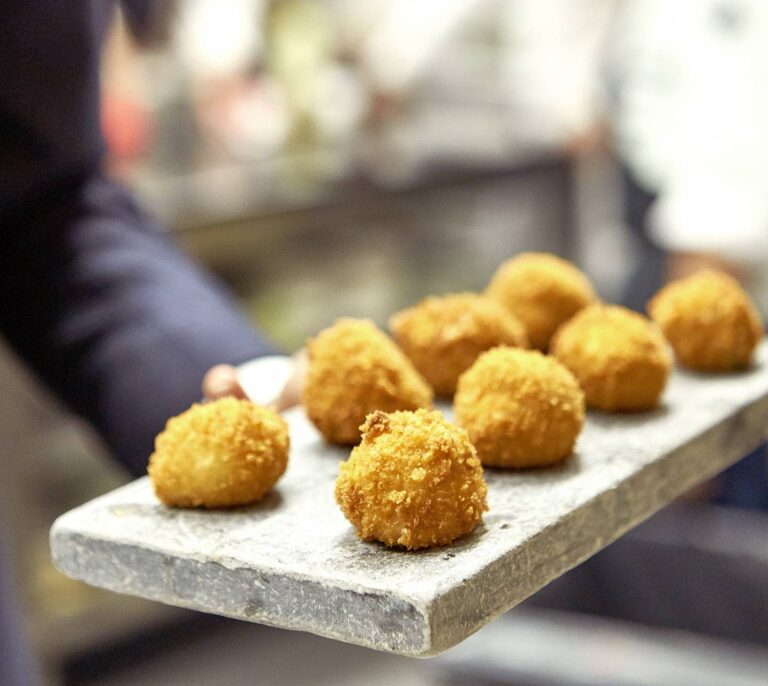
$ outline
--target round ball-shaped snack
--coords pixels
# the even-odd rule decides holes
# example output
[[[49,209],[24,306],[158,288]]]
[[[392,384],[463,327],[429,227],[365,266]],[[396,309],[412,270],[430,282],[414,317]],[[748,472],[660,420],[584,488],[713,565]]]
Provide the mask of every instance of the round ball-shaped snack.
[[[748,367],[754,351],[764,333],[763,323],[756,308],[749,296],[736,280],[724,273],[712,270],[705,270],[667,285],[658,292],[648,305],[648,311],[651,317],[660,327],[671,345],[680,364],[694,370],[723,372]]]
[[[432,401],[432,390],[393,341],[369,320],[339,319],[334,325],[324,330],[308,343],[308,369],[303,392],[302,401],[309,418],[329,442],[341,444],[357,444],[360,439],[360,427],[368,414],[374,411],[412,410],[430,406]]]
[[[546,253],[523,253],[501,265],[494,275],[486,291],[487,295],[504,305],[523,325],[531,346],[543,351],[547,350],[552,336],[558,327],[580,310],[596,300],[594,289],[586,276],[572,264],[554,255]]]
[[[399,345],[438,395],[451,397],[455,391],[458,377],[472,365],[480,353],[499,345],[528,347],[525,331],[520,322],[500,304],[488,298],[473,293],[463,293],[437,297],[429,297],[415,306],[395,314],[390,320],[390,326]]]
[[[487,507],[486,499],[487,491],[480,462],[465,430],[447,422],[439,412],[421,409],[415,412],[401,411],[388,414],[378,411],[370,414],[362,428],[362,443],[353,449],[349,459],[341,464],[335,488],[336,499],[342,511],[362,539],[412,549],[444,545],[474,530]]]
[[[573,372],[584,390],[587,406],[608,411],[638,411],[650,409],[657,405],[667,381],[671,366],[671,358],[666,342],[657,326],[645,317],[620,306],[593,305],[583,310],[559,329],[552,341],[552,354]]]
[[[529,351],[499,346],[482,354],[471,368],[460,377],[454,403],[455,420],[466,429],[484,465],[513,468],[539,467],[554,464],[569,456],[583,425],[585,412],[584,395],[575,378],[562,364],[538,351]]]
[[[167,422],[165,429],[157,436],[154,451],[150,458],[148,473],[157,497],[167,505],[181,507],[204,507],[211,508],[240,506],[257,502],[271,489],[286,469],[289,451],[289,438],[287,424],[276,412],[246,400],[225,398],[208,403],[196,404]]]

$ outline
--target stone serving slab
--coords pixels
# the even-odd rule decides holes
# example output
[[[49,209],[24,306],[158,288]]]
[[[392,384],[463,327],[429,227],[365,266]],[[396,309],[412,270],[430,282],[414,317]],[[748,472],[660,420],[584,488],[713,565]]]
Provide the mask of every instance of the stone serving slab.
[[[694,485],[719,472],[768,438],[768,344],[763,342],[752,370],[719,376],[674,371],[660,408],[644,414],[618,415],[590,413],[574,454],[563,466],[545,470],[516,472],[486,469],[490,509],[479,529],[453,546],[418,552],[392,550],[359,540],[335,504],[332,490],[339,463],[349,452],[326,445],[299,409],[287,413],[293,444],[289,467],[275,490],[256,506],[227,511],[173,510],[158,503],[146,477],[96,499],[58,518],[51,531],[52,560],[63,573],[99,587],[198,610],[311,633],[405,655],[430,656],[449,648],[599,550]]]

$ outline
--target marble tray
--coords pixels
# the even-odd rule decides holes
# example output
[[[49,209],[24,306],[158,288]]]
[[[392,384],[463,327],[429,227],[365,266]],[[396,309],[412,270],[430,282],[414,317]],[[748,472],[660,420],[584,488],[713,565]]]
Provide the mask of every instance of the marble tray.
[[[165,508],[154,497],[147,479],[140,479],[69,512],[56,521],[51,532],[52,560],[65,574],[100,587],[176,605],[290,629],[301,630],[404,655],[430,656],[449,648],[605,546],[695,484],[728,466],[768,438],[768,346],[764,341],[752,370],[724,376],[697,375],[676,370],[659,409],[645,414],[617,415],[590,413],[574,454],[561,468],[517,473],[486,469],[490,510],[476,532],[450,547],[414,553],[389,549],[358,540],[334,503],[333,486],[338,464],[349,452],[325,445],[299,409],[287,413],[293,445],[289,468],[276,489],[258,506],[230,511],[184,511]]]

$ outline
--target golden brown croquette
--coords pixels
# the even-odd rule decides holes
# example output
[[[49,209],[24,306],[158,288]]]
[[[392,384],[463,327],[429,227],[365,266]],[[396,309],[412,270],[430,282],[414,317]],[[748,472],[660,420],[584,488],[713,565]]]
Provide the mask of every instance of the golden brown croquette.
[[[594,289],[586,276],[572,264],[554,255],[546,253],[524,253],[500,265],[486,290],[487,295],[501,303],[523,324],[531,347],[544,351],[548,349],[551,337],[559,326],[570,318],[578,311],[596,300]]]
[[[370,414],[361,428],[363,433],[361,444],[353,449],[348,460],[340,464],[340,471],[335,488],[336,499],[342,511],[362,539],[412,549],[444,545],[474,530],[487,508],[486,498],[487,492],[480,461],[464,430],[447,422],[439,412],[421,409],[415,412],[400,411],[389,414],[378,411]]]
[[[529,347],[523,325],[500,304],[488,298],[472,293],[462,293],[437,297],[429,297],[412,307],[395,314],[390,320],[390,327],[399,345],[438,395],[449,397],[455,392],[458,377],[472,365],[480,353],[498,345]]]
[[[764,334],[764,328],[758,311],[747,293],[736,280],[725,273],[713,270],[704,270],[686,278],[672,282],[660,290],[649,303],[648,310],[651,317],[661,328],[681,365],[695,370],[721,372],[744,368],[750,364],[754,350]]]
[[[275,412],[246,400],[225,398],[204,404],[196,404],[167,422],[165,429],[157,436],[154,451],[150,458],[148,473],[157,497],[167,505],[181,507],[202,507],[211,508],[240,506],[257,502],[271,489],[286,469],[289,450],[289,437],[286,422]]]
[[[302,402],[310,419],[329,442],[343,444],[356,444],[360,439],[360,427],[368,414],[376,410],[388,412],[400,409],[410,410],[431,406],[432,390],[393,341],[370,321],[345,318],[324,330],[308,343],[308,370],[303,393]]]
[[[608,411],[638,411],[650,409],[657,405],[667,381],[671,366],[671,358],[667,344],[658,327],[645,317],[620,306],[596,304],[584,309],[560,328],[552,340],[552,354],[573,372],[584,390],[588,406]]]
[[[474,365],[460,377],[454,403],[455,420],[466,429],[484,465],[514,468],[547,466],[562,460],[570,454],[583,425],[585,412],[584,395],[573,375],[556,360],[537,351],[529,351],[505,347],[498,347],[480,355]]]

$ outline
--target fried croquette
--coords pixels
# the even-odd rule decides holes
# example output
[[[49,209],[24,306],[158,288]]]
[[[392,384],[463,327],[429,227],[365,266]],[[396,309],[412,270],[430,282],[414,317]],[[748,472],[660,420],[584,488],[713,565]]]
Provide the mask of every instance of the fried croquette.
[[[657,326],[645,317],[620,306],[596,304],[584,309],[560,328],[553,338],[551,353],[573,372],[584,390],[587,406],[608,411],[640,411],[650,409],[657,405],[666,384],[671,366],[671,358],[666,341]]]
[[[460,377],[454,401],[454,412],[457,423],[465,428],[484,465],[511,468],[522,468],[547,466],[561,461],[570,455],[584,422],[585,408],[584,395],[573,375],[556,360],[537,351],[527,351],[501,346],[481,354],[473,366]]]
[[[432,390],[395,343],[370,321],[344,318],[324,330],[308,343],[308,370],[302,397],[302,401],[309,418],[329,442],[341,444],[357,444],[360,439],[360,427],[369,413],[376,411],[413,410],[432,405]]]
[[[360,538],[369,541],[378,541],[389,547],[401,546],[410,549],[445,545],[475,529],[487,507],[486,499],[487,491],[481,464],[465,430],[446,421],[438,411],[421,409],[416,411],[399,411],[389,414],[379,411],[370,414],[362,427],[362,443],[352,450],[349,459],[341,464],[335,488],[336,500],[345,516],[355,527]]]
[[[472,365],[480,353],[498,345],[529,347],[523,325],[500,304],[488,298],[472,293],[462,293],[438,297],[429,297],[418,304],[394,315],[390,320],[390,327],[399,345],[438,395],[450,397],[454,394],[458,377]]]
[[[168,506],[219,508],[240,506],[257,502],[271,489],[286,469],[289,451],[289,438],[287,424],[276,412],[246,400],[224,398],[209,403],[197,404],[167,422],[166,428],[156,437],[155,449],[150,459],[148,472],[157,497]]]
[[[672,282],[660,290],[649,303],[648,310],[651,317],[661,328],[681,365],[695,370],[721,372],[744,368],[750,364],[754,350],[763,336],[764,329],[759,313],[749,296],[736,280],[724,273],[712,270],[705,270],[683,279]]]
[[[524,253],[504,263],[498,268],[486,290],[487,295],[501,303],[523,324],[531,347],[547,351],[552,336],[558,327],[573,316],[578,311],[596,300],[594,289],[586,276],[572,264],[554,255],[546,253]]]

